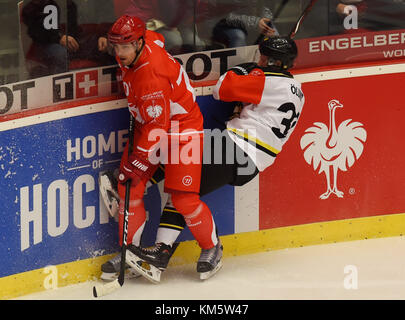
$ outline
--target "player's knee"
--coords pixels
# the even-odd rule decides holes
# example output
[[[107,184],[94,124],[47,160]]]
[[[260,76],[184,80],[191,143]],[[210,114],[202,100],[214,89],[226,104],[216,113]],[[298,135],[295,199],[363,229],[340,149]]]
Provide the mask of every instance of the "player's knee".
[[[175,209],[183,215],[188,215],[196,211],[201,206],[202,202],[200,198],[199,194],[195,193],[185,192],[176,192],[171,194],[172,199],[172,203]]]

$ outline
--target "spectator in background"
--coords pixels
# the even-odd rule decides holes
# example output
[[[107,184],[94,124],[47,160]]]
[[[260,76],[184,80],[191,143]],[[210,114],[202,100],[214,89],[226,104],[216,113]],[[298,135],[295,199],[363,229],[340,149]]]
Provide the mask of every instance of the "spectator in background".
[[[268,36],[276,34],[276,30],[267,24],[270,24],[273,17],[272,13],[268,7],[260,6],[257,1],[251,1],[248,3],[236,0],[234,2],[236,9],[227,15],[225,19],[220,20],[213,30],[213,39],[218,42],[222,43],[227,47],[239,47],[248,45],[248,37],[249,33],[257,34],[258,33]]]
[[[172,54],[176,54],[200,50],[205,44],[200,39],[197,34],[194,25],[194,1],[186,0],[130,0],[130,4],[122,14],[138,17],[144,21],[148,30],[156,31],[164,36],[165,40],[165,49]]]
[[[390,30],[394,29],[405,28],[405,0],[333,0],[332,7],[335,7],[342,27],[343,29],[343,21],[351,13],[350,6],[355,6],[358,13],[358,29],[346,29],[345,32],[360,32],[369,31]]]
[[[212,32],[211,38],[214,48],[218,45],[228,47],[238,47],[253,44],[257,38],[259,34],[270,36],[278,33],[274,26],[270,27],[272,18],[272,13],[269,7],[263,5],[263,1],[255,0],[250,1],[236,0],[201,0],[200,3],[201,10],[199,10],[200,20],[206,20],[206,24]]]
[[[65,72],[69,70],[69,60],[82,59],[91,60],[98,64],[115,63],[113,58],[106,53],[106,43],[100,37],[107,33],[109,25],[105,27],[105,30],[91,30],[96,32],[87,33],[83,29],[77,22],[77,5],[71,0],[67,0],[67,22],[63,30],[60,22],[61,14],[61,10],[57,3],[53,0],[32,0],[22,9],[22,19],[27,28],[28,34],[32,40],[35,47],[34,53],[37,59],[46,64],[48,70],[44,73],[51,74]],[[49,14],[44,12],[44,8],[49,5],[53,6],[57,8],[58,24],[57,29],[49,28],[45,28],[44,21]],[[40,74],[32,76],[40,76],[45,74]]]
[[[336,28],[334,33],[348,33],[367,32],[368,30],[363,27],[362,22],[359,28],[359,22],[362,21],[366,9],[366,5],[365,1],[361,0],[332,0],[331,10],[333,10],[333,19],[329,22],[330,24],[334,22],[336,24],[335,28]],[[355,22],[353,21],[350,22],[350,26],[357,26],[357,28],[349,29],[346,27],[344,22],[346,18],[353,14],[351,7],[355,7],[357,11],[357,15],[358,21]]]

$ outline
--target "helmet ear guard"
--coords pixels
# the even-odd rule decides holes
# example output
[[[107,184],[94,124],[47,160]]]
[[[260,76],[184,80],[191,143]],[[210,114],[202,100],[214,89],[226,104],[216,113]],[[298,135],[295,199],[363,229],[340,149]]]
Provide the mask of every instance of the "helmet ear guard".
[[[297,56],[298,50],[295,41],[288,37],[284,36],[273,36],[271,37],[267,37],[262,40],[259,45],[259,50],[261,54],[268,57],[270,62],[281,61],[281,69],[286,70],[292,67]]]

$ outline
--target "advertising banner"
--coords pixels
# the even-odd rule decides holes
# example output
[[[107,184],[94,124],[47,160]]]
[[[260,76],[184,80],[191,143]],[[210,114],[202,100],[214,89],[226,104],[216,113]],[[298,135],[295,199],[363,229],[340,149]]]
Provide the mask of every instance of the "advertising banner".
[[[404,195],[405,181],[405,151],[403,121],[405,114],[405,105],[402,92],[405,79],[405,73],[361,77],[304,83],[303,90],[306,97],[306,103],[296,129],[273,165],[260,175],[260,229],[264,229],[361,217],[405,213],[405,199]]]
[[[104,255],[118,251],[118,224],[109,216],[99,195],[98,178],[100,171],[117,169],[127,140],[129,115],[126,107],[118,109],[76,116],[67,114],[60,119],[23,126],[9,130],[0,131],[0,240],[0,277],[73,261]],[[211,209],[221,235],[234,233],[234,187],[227,186],[202,198]],[[145,207],[148,212],[148,222],[142,239],[143,245],[150,245],[154,243],[162,206],[158,185],[148,188],[144,198]],[[224,105],[208,96],[197,99],[206,117],[205,128],[216,127],[218,121],[229,113],[229,108],[219,108]],[[194,239],[189,231],[185,230],[178,241]],[[214,110],[218,110],[214,119],[211,115]]]
[[[116,65],[69,72],[25,81],[17,83],[0,86],[0,116],[17,113],[28,109],[32,109],[85,99],[118,95],[123,96],[119,82],[120,78]],[[321,67],[335,64],[391,60],[405,57],[405,29],[375,32],[367,32],[296,40],[299,52],[295,65],[296,68]],[[175,57],[182,65],[193,82],[197,83],[203,81],[217,80],[221,74],[231,67],[241,63],[253,61],[258,61],[259,54],[257,45],[177,55]]]
[[[373,32],[368,32],[350,33],[333,36],[310,38],[297,40],[297,45],[299,50],[299,54],[296,63],[296,68],[321,67],[337,64],[352,63],[371,61],[387,61],[395,59],[400,59],[405,57],[405,29],[395,30]]]
[[[92,98],[116,95],[124,96],[119,83],[120,79],[120,75],[117,71],[118,65],[76,71],[44,77],[7,85],[0,86],[0,116],[17,113],[26,110],[39,108],[69,102]],[[248,61],[252,61],[258,58],[257,50],[257,46],[246,47],[209,51],[179,55],[174,56],[182,65],[188,74],[191,80],[195,82],[202,81],[217,80],[222,72],[233,66]]]

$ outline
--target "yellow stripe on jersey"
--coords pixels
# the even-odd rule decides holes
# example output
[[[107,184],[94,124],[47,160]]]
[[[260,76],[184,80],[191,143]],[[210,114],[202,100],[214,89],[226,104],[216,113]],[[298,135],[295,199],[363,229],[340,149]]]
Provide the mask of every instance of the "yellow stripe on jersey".
[[[232,128],[228,128],[226,129],[230,131],[241,138],[250,143],[256,147],[260,150],[274,157],[281,151],[274,148],[266,143],[258,139],[236,129]]]
[[[265,75],[270,75],[281,76],[290,78],[292,77],[283,73],[269,72],[264,72]]]
[[[177,225],[176,225],[164,223],[160,223],[159,226],[160,227],[167,227],[172,228],[178,230],[182,230],[185,228]]]
[[[170,212],[179,213],[177,210],[173,209],[164,208],[163,211],[166,212]]]

